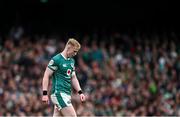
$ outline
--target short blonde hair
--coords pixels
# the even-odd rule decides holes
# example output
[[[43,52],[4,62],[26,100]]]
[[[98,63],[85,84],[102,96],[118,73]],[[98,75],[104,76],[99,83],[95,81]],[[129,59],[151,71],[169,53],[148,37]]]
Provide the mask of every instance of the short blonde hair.
[[[66,46],[69,45],[70,45],[74,46],[77,51],[81,48],[81,44],[75,39],[73,38],[69,38],[68,42],[67,42]]]

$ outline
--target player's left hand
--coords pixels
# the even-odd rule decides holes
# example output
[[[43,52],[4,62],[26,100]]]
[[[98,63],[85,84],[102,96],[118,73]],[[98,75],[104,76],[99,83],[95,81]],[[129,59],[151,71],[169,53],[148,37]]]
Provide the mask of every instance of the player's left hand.
[[[83,93],[79,95],[80,97],[81,102],[84,102],[86,99],[85,95]]]

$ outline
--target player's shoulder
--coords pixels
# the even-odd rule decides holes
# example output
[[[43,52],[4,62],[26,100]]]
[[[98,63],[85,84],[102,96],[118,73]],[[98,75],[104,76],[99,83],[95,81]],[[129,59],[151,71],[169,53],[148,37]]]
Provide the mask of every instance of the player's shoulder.
[[[62,59],[61,58],[60,54],[57,54],[53,56],[52,59],[57,61],[58,60]]]

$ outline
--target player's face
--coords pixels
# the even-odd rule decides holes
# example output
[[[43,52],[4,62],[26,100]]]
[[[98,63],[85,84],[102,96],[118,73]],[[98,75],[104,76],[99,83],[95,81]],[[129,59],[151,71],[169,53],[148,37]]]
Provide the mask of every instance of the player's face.
[[[72,47],[72,48],[69,49],[68,53],[68,57],[72,57],[76,55],[78,51],[77,49]]]

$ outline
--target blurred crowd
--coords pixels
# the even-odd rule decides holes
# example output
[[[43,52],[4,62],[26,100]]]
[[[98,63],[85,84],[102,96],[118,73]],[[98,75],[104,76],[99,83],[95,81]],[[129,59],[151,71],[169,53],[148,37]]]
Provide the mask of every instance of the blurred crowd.
[[[167,34],[159,34],[153,33],[149,35],[142,33],[137,33],[133,35],[119,33],[119,31],[107,34],[98,34],[98,33],[86,35],[86,34],[76,39],[81,42],[82,47],[75,59],[76,63],[76,72],[81,86],[87,98],[86,103],[81,103],[76,91],[72,93],[72,102],[76,111],[78,116],[154,116],[152,115],[161,116],[180,116],[180,42],[177,34],[172,32]],[[53,106],[51,101],[49,105],[43,105],[41,101],[42,91],[42,78],[46,67],[51,57],[62,51],[65,45],[66,39],[61,37],[32,36],[22,36],[22,30],[12,33],[5,37],[0,38],[4,38],[0,46],[0,109],[0,116],[52,116],[53,112]]]

